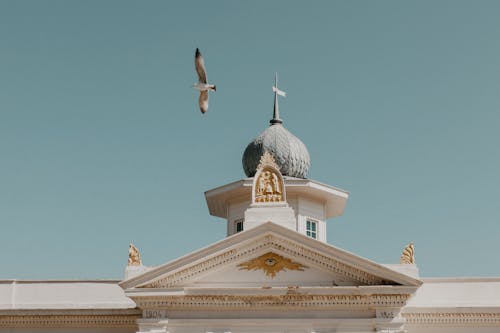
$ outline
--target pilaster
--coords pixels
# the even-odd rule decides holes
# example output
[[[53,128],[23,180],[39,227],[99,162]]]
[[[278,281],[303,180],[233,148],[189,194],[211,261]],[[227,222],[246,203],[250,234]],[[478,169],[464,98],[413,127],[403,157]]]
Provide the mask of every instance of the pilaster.
[[[376,332],[383,333],[406,333],[405,326],[405,320],[401,314],[401,308],[391,307],[381,307],[376,309],[376,315],[375,324]]]
[[[155,319],[139,319],[138,318],[137,323],[139,329],[136,333],[165,333],[169,332],[167,330],[168,320],[166,319],[159,320]]]
[[[139,330],[137,333],[167,333],[167,326],[168,324],[167,313],[165,310],[157,309],[144,309],[142,314],[142,318],[138,319],[137,323]]]

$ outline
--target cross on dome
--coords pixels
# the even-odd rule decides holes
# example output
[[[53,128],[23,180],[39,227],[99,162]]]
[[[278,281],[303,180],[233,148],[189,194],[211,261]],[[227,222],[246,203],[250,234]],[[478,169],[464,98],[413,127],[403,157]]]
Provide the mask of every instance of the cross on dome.
[[[284,97],[286,97],[286,92],[282,91],[278,89],[278,75],[279,74],[275,73],[275,83],[273,87],[274,97],[274,104],[273,119],[269,120],[271,124],[280,124],[283,122],[280,118],[279,116],[278,95]]]
[[[297,178],[306,178],[310,163],[310,157],[306,147],[301,140],[296,137],[291,133],[282,125],[283,121],[279,118],[278,95],[283,97],[287,96],[285,92],[278,89],[278,77],[276,72],[275,81],[275,85],[273,86],[274,98],[274,108],[273,117],[270,121],[270,126],[256,138],[249,143],[244,152],[242,159],[243,168],[245,173],[248,177],[253,177],[256,173],[261,157],[266,150],[272,155],[282,175]]]

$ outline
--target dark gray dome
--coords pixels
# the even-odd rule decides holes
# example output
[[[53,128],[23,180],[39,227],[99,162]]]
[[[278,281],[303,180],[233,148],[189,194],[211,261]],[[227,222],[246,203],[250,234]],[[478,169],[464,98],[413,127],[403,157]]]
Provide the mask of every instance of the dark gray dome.
[[[271,125],[248,145],[245,150],[242,158],[243,168],[245,173],[249,178],[254,176],[261,157],[266,149],[271,154],[280,168],[282,175],[300,178],[306,178],[310,164],[310,156],[306,147],[303,142],[287,130],[281,123],[281,121],[271,121]]]

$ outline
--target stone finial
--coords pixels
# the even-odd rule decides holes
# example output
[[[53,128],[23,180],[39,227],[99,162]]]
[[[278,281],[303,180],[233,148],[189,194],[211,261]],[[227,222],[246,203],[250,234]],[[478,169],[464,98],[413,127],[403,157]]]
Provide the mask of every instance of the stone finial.
[[[130,243],[129,247],[129,251],[128,266],[141,266],[142,264],[141,257],[138,249],[131,243]]]
[[[405,248],[402,253],[400,260],[400,263],[403,264],[415,264],[414,251],[414,246],[413,242],[410,242]]]

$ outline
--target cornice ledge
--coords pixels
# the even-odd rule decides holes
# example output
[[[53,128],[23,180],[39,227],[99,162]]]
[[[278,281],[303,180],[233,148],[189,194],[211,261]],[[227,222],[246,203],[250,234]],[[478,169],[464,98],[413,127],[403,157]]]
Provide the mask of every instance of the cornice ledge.
[[[0,310],[0,316],[38,316],[61,315],[61,316],[68,315],[76,315],[80,316],[87,315],[103,316],[108,315],[116,315],[120,316],[135,315],[140,315],[141,311],[137,308],[125,309],[98,309],[94,308],[78,309],[73,308],[63,309],[42,309],[38,308],[28,309],[25,308],[21,309],[4,309]]]
[[[346,308],[403,307],[411,294],[388,294],[366,295],[320,295],[298,294],[288,294],[286,295],[200,295],[177,296],[167,297],[163,296],[153,297],[132,297],[140,309],[205,309],[210,308],[229,309],[248,309],[285,308],[293,310],[303,310],[303,308]]]
[[[265,288],[259,287],[239,287],[225,288],[219,287],[215,288],[195,287],[173,288],[143,288],[126,290],[126,296],[133,299],[143,297],[163,297],[186,296],[248,296],[275,296],[295,294],[298,295],[318,295],[322,296],[333,295],[375,295],[379,294],[384,295],[407,295],[412,294],[419,288],[417,287],[381,285],[379,286],[338,286],[320,287],[316,286],[276,287]]]
[[[454,312],[450,311],[444,312],[406,312],[402,313],[402,317],[405,318],[407,325],[418,325],[441,326],[500,326],[500,309],[496,308],[496,312],[485,311],[483,312]]]
[[[69,327],[67,328],[98,327],[136,327],[136,320],[140,318],[141,314],[113,315],[52,315],[39,315],[32,314],[28,315],[0,315],[0,327],[19,328],[47,327],[54,328]]]

